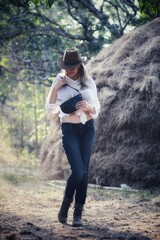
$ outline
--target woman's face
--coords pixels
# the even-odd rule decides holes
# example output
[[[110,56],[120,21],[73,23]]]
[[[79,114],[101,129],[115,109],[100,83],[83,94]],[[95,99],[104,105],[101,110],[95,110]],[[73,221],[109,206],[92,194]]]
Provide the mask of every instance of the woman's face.
[[[68,77],[73,78],[71,79],[76,80],[78,77],[78,73],[80,66],[79,64],[78,66],[68,69],[65,70]]]

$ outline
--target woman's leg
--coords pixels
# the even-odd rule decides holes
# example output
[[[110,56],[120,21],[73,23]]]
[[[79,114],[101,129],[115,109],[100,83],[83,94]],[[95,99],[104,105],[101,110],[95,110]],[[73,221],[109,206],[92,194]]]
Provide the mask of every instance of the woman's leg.
[[[83,207],[84,206],[87,194],[88,180],[88,174],[89,164],[91,156],[93,145],[94,138],[95,134],[94,124],[93,120],[92,120],[88,122],[83,126],[83,130],[82,132],[83,134],[81,138],[81,154],[83,162],[84,170],[84,174],[83,179],[76,189],[75,202],[75,209],[73,215],[73,226],[80,226],[83,224],[81,219],[82,215]]]
[[[77,204],[81,204],[84,205],[85,203],[87,193],[88,181],[88,174],[89,164],[92,152],[94,140],[95,134],[94,120],[89,120],[83,127],[83,134],[81,137],[81,155],[83,163],[84,173],[83,178],[81,182],[78,186],[76,190],[75,201]]]
[[[85,171],[84,165],[81,152],[81,124],[62,123],[62,140],[64,149],[69,163],[71,167],[71,174],[68,179],[67,182],[65,192],[65,197],[69,199],[72,199],[74,195],[75,191],[83,179]]]
[[[65,192],[65,194],[60,210],[58,214],[58,218],[61,223],[65,223],[67,222],[68,212],[70,205],[73,200],[73,197],[76,189],[79,184],[82,180],[84,175],[84,168],[82,159],[81,155],[80,146],[79,124],[62,123],[62,141],[65,152],[72,171],[70,176],[67,181]]]
[[[72,171],[70,176],[67,181],[65,192],[65,199],[72,201],[75,192],[76,192],[75,197],[75,207],[73,223],[74,226],[78,226],[82,225],[81,218],[83,206],[85,203],[87,191],[88,181],[88,173],[89,163],[91,155],[93,144],[95,133],[94,124],[93,120],[89,120],[85,125],[81,124],[70,124],[68,123],[62,124],[62,136],[63,146],[69,162]],[[63,210],[59,212],[59,219],[65,220],[65,223],[67,219],[68,209],[65,209],[65,214],[63,214]]]

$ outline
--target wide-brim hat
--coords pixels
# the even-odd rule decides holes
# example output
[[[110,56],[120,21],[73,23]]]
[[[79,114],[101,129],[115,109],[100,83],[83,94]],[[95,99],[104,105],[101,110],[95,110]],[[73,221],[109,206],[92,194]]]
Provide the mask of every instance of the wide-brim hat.
[[[80,57],[79,51],[75,48],[68,48],[70,49],[66,49],[63,56],[58,59],[57,63],[61,69],[68,69],[73,68],[77,66],[85,61],[86,61],[87,57],[81,56]]]

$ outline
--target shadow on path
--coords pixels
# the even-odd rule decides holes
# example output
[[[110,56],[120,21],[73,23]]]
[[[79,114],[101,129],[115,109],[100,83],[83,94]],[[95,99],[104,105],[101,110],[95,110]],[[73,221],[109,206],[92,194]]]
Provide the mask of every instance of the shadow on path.
[[[54,220],[52,225],[48,225],[41,219],[32,219],[29,221],[25,219],[15,215],[9,214],[0,214],[0,239],[3,240],[80,240],[84,239],[93,240],[151,240],[150,238],[145,236],[141,234],[135,233],[131,231],[126,231],[122,232],[112,230],[103,226],[97,226],[95,222],[93,225],[87,223],[82,227],[73,227],[68,224],[63,225]]]

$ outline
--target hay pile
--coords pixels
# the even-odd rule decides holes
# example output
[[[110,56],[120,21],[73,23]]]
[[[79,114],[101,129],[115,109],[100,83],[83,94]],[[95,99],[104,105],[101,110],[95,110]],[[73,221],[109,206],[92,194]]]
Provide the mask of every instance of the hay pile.
[[[98,89],[99,98],[101,103],[101,112],[99,117],[96,121],[97,133],[90,169],[90,182],[110,186],[120,186],[120,184],[125,183],[132,187],[139,188],[147,188],[160,186],[160,92],[160,18],[151,22],[116,41],[110,46],[104,49],[94,58],[88,64],[88,68],[90,73],[95,79]],[[56,149],[57,141],[57,134],[54,135],[52,145],[49,145],[52,150],[52,158],[47,156],[46,152],[48,148],[43,147],[42,153],[45,152],[42,156],[42,162],[49,166],[49,172],[45,171],[45,175],[53,178],[64,175],[67,168],[64,158]],[[59,163],[59,174],[55,173],[51,163],[55,161],[65,165],[65,170],[60,169]]]
[[[68,166],[66,158],[63,149],[61,141],[61,139],[60,124],[58,116],[54,114],[54,115],[51,114],[48,119],[50,123],[51,127],[50,129],[50,133],[43,143],[41,150],[41,176],[48,179],[54,179],[58,180],[67,178],[68,172]]]

